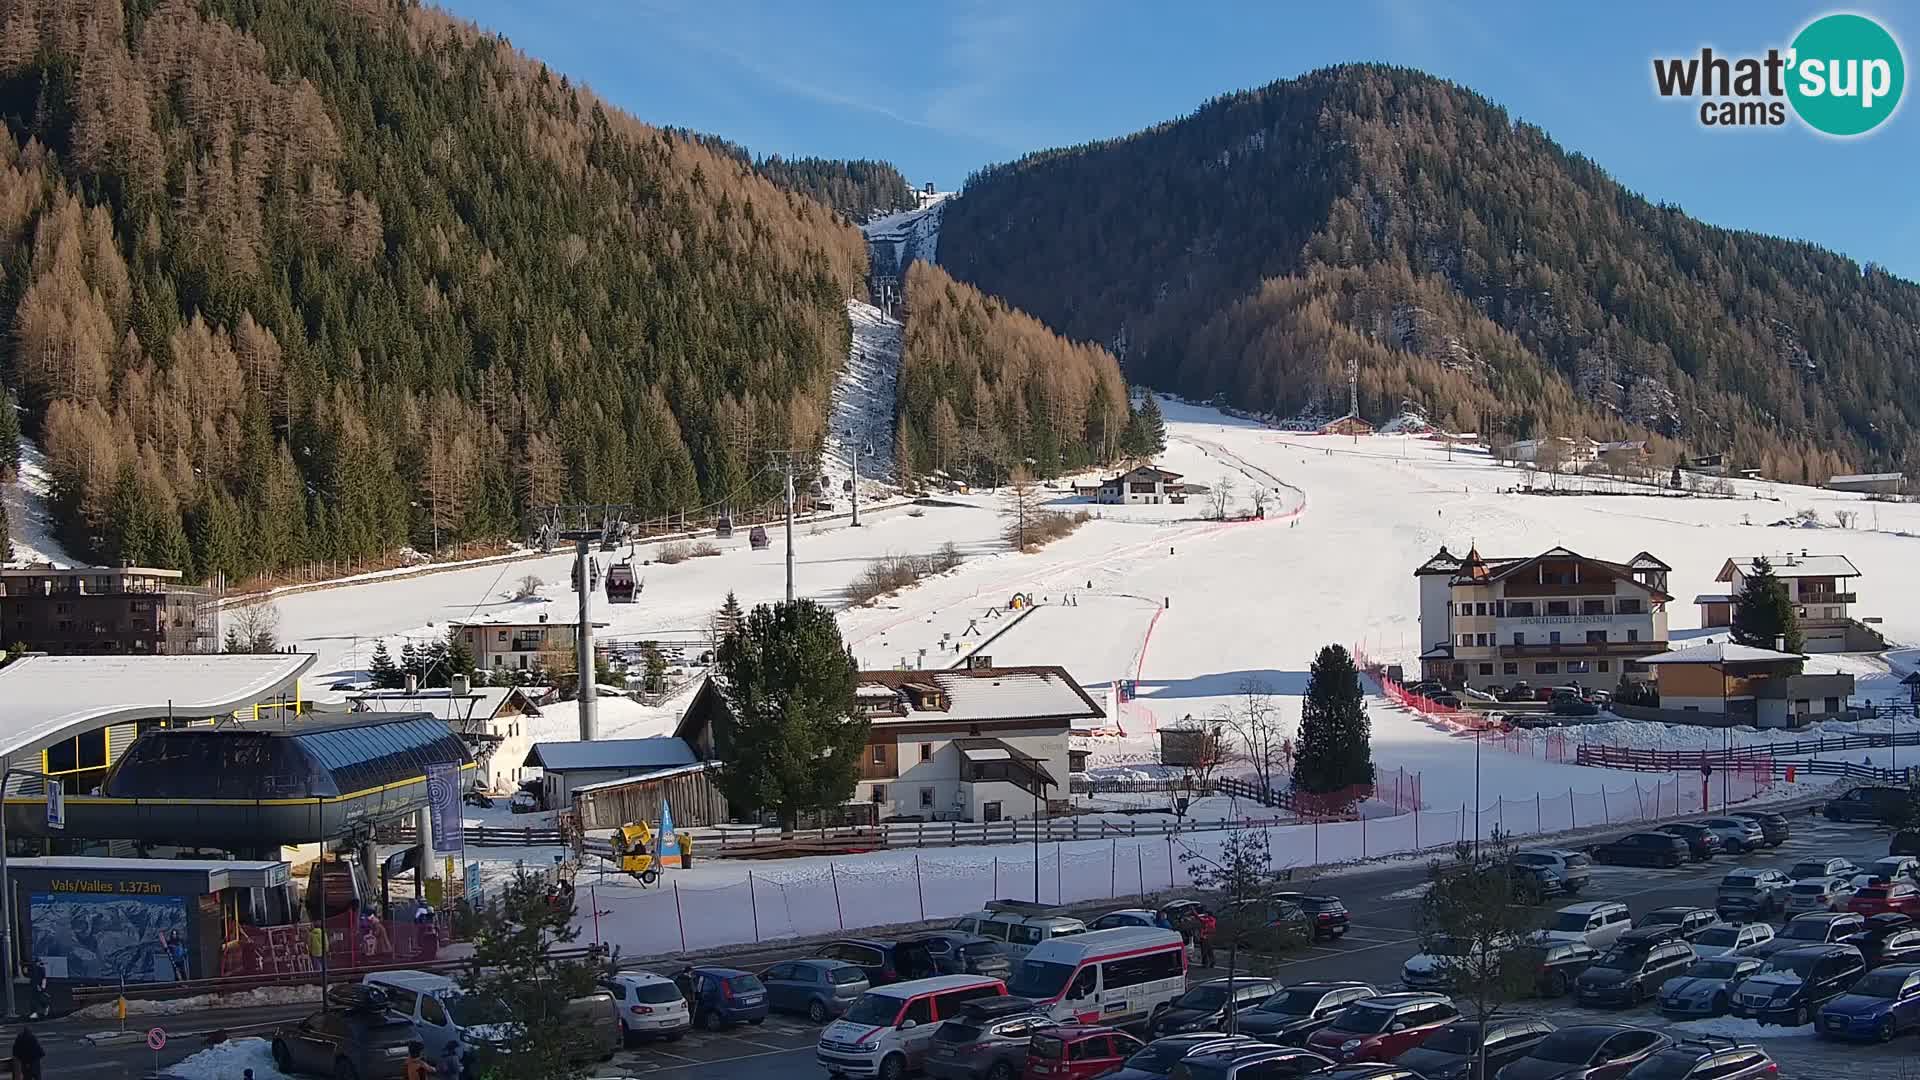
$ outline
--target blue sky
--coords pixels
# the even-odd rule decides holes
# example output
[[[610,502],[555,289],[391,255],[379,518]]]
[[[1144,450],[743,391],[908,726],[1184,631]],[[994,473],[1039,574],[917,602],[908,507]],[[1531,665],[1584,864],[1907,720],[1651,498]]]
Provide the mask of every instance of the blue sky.
[[[1910,76],[1920,57],[1920,5],[1864,0],[1843,8],[1767,1],[1551,4],[1477,0],[1355,0],[1310,4],[1260,2],[1175,5],[1156,0],[1032,0],[934,5],[838,0],[824,4],[586,0],[540,5],[525,0],[441,0],[450,7],[647,121],[718,133],[762,154],[890,159],[914,182],[956,188],[974,168],[1036,150],[1118,135],[1186,114],[1209,97],[1349,60],[1409,65],[1466,85],[1600,163],[1628,187],[1715,223],[1807,239],[1920,281],[1920,106],[1909,100],[1876,134],[1842,142],[1800,128],[1715,131],[1700,127],[1695,106],[1654,96],[1650,58],[1699,52],[1752,53],[1787,44],[1802,24],[1831,10],[1853,10],[1876,17],[1902,40]]]

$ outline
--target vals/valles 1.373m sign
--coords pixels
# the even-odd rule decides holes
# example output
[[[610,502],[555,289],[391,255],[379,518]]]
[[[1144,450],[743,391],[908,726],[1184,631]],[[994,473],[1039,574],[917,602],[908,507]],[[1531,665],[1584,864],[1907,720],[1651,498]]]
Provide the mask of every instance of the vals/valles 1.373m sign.
[[[1899,42],[1876,20],[1849,12],[1824,15],[1805,26],[1786,49],[1771,48],[1760,56],[1723,56],[1706,46],[1696,55],[1653,59],[1654,84],[1660,97],[1697,99],[1700,124],[1709,127],[1777,127],[1786,124],[1790,113],[1816,132],[1839,137],[1861,136],[1878,128],[1895,113],[1904,89],[1904,59]]]

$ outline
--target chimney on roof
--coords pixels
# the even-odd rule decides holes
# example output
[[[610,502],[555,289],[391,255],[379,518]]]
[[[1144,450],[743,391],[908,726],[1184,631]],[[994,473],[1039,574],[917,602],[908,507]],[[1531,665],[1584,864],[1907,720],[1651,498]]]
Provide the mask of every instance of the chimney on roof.
[[[410,697],[417,695],[419,687],[418,676],[413,673],[408,673],[405,677],[405,694]]]
[[[465,673],[454,673],[449,676],[449,689],[451,697],[468,697],[471,691],[470,676]]]
[[[539,622],[543,624],[548,621],[548,614],[541,614],[539,617]]]

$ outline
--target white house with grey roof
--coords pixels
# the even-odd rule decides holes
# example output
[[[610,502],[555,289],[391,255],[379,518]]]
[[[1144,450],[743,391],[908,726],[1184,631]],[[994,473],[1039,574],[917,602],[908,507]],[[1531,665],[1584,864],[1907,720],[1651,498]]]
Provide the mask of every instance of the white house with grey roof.
[[[1847,556],[1815,554],[1805,551],[1765,556],[1775,577],[1782,581],[1795,608],[1803,638],[1802,649],[1809,653],[1877,650],[1886,646],[1877,633],[1854,619],[1852,608],[1860,600],[1855,582],[1862,574]],[[1738,600],[1754,570],[1756,561],[1764,556],[1727,558],[1715,580],[1726,585],[1726,591],[1695,596],[1703,627],[1730,626],[1737,616]]]
[[[1068,735],[1075,722],[1104,719],[1104,712],[1061,666],[1024,666],[925,671],[867,671],[859,673],[852,709],[870,723],[853,803],[872,806],[874,817],[930,820],[991,821],[1040,816],[1065,806],[1069,765]],[[732,722],[717,686],[710,679],[698,691],[675,731],[702,757],[715,757],[714,725]]]
[[[535,743],[521,764],[526,767],[543,769],[542,787],[545,804],[549,809],[570,806],[575,791],[611,781],[636,780],[699,767],[699,759],[684,740],[672,737],[582,741],[556,741]]]

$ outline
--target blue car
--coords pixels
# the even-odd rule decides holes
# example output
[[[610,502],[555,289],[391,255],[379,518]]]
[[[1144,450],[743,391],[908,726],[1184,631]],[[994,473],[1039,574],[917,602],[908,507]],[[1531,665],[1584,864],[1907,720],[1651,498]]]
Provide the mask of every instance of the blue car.
[[[766,987],[756,975],[742,970],[723,967],[697,966],[675,978],[676,983],[691,983],[690,993],[683,984],[683,993],[688,993],[694,1026],[716,1032],[724,1027],[745,1023],[758,1025],[765,1020],[769,1012],[769,1000]]]
[[[1828,1002],[1820,1010],[1817,1027],[1818,1036],[1828,1038],[1887,1042],[1897,1035],[1920,1027],[1920,965],[1891,965],[1868,972],[1845,993]]]

